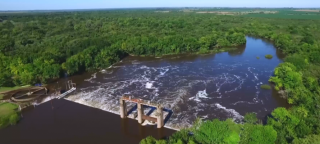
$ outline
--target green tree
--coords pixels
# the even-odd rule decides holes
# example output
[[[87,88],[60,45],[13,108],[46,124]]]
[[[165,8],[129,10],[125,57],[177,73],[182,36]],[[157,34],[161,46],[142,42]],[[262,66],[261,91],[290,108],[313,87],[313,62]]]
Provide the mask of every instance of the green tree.
[[[255,124],[259,121],[258,120],[255,113],[247,113],[244,118],[244,121],[247,123],[251,124]]]
[[[320,136],[318,135],[309,135],[305,138],[301,138],[293,139],[295,140],[291,143],[296,144],[320,144]]]
[[[297,137],[297,133],[295,130],[295,129],[299,124],[301,120],[292,114],[284,108],[276,108],[272,113],[273,118],[268,118],[268,125],[272,126],[277,132],[277,134],[278,134],[276,143],[285,143],[290,142],[295,138]]]
[[[240,127],[229,119],[226,121],[220,121],[217,119],[216,119],[212,121],[207,121],[202,123],[198,130],[196,131],[194,136],[196,141],[203,144],[220,143],[236,144],[237,143],[240,141],[240,137],[239,135],[240,131]]]
[[[277,138],[277,133],[273,128],[272,126],[267,126],[251,124],[247,123],[246,125],[245,123],[240,134],[241,136],[240,144],[274,144]]]

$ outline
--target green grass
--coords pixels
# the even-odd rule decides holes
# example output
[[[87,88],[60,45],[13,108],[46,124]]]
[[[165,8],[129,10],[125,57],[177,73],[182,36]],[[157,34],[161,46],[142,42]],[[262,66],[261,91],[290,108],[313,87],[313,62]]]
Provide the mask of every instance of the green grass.
[[[260,88],[263,89],[270,90],[271,88],[271,86],[267,84],[263,84],[265,85],[261,85]]]
[[[264,56],[266,57],[264,58],[271,59],[273,58],[273,56],[269,54]]]
[[[242,14],[239,16],[248,17],[269,18],[290,19],[303,19],[320,20],[320,12],[312,12],[298,11],[294,11],[298,9],[279,8],[263,8],[259,9],[255,8],[254,9],[250,8],[223,8],[215,9],[210,8],[206,9],[202,9],[194,10],[195,12],[202,11],[215,11],[228,12],[239,13],[257,11],[276,11],[278,12],[274,14],[266,13],[256,13]],[[315,9],[318,10],[320,9]]]
[[[30,87],[30,85],[25,85],[27,86],[23,86],[9,87],[0,87],[0,93],[3,92],[11,91],[12,90],[16,90],[22,88]]]
[[[6,127],[11,124],[12,125],[16,124],[17,122],[20,118],[19,119],[18,105],[10,103],[0,103],[0,128],[2,128]]]
[[[296,9],[275,9],[273,10],[278,11],[278,13],[272,14],[260,14],[258,13],[243,15],[245,17],[255,17],[268,18],[272,18],[289,19],[306,19],[319,20],[320,18],[320,12],[309,12],[297,11],[293,11]]]
[[[10,103],[1,103],[0,106],[0,117],[2,116],[14,114],[16,111],[17,108],[18,110],[18,106],[14,104]]]
[[[4,94],[0,94],[0,99],[1,101],[4,97]]]
[[[308,15],[292,15],[282,14],[284,15],[280,14],[246,14],[248,15],[244,15],[242,16],[249,17],[254,17],[269,18],[273,18],[288,19],[307,19],[318,20],[320,19],[320,15],[313,14],[311,15],[312,14]]]

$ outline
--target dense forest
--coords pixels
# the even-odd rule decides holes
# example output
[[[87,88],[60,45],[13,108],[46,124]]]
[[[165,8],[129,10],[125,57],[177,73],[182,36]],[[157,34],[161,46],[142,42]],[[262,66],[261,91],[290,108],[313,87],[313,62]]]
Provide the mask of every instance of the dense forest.
[[[0,72],[0,87],[40,83],[46,83],[67,74],[72,75],[87,71],[108,67],[128,55],[155,56],[184,53],[205,53],[214,50],[223,49],[245,44],[247,35],[268,39],[274,42],[275,46],[287,54],[285,62],[279,65],[275,70],[274,76],[270,78],[270,82],[274,83],[275,88],[293,106],[289,109],[278,108],[273,111],[264,125],[253,114],[246,114],[243,124],[237,124],[230,120],[223,121],[215,120],[202,122],[198,120],[193,127],[179,131],[169,138],[164,140],[156,140],[150,137],[144,139],[141,143],[153,144],[168,143],[199,143],[203,144],[220,143],[293,143],[297,144],[304,143],[317,143],[320,139],[320,79],[320,29],[319,20],[279,19],[226,15],[220,15],[208,13],[196,13],[179,11],[169,12],[157,12],[150,10],[113,10],[111,11],[93,11],[73,12],[0,14]]]

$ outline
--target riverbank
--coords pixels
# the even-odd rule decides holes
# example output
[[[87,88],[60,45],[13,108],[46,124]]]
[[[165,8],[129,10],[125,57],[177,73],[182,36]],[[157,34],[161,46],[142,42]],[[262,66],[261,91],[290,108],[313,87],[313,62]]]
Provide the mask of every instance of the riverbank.
[[[24,85],[26,86],[22,86],[8,87],[0,87],[0,94],[3,94],[11,91],[20,89],[25,88],[27,88],[31,86],[29,85]]]
[[[117,115],[98,109],[86,106],[63,99],[59,100],[55,99],[35,107],[28,107],[22,111],[23,117],[21,121],[15,126],[8,127],[4,129],[0,130],[1,139],[1,143],[10,144],[40,144],[44,143],[49,144],[68,144],[72,143],[81,144],[93,143],[97,144],[101,143],[124,144],[137,144],[144,138],[150,135],[156,138],[163,138],[174,133],[175,131],[164,128],[162,129],[158,129],[154,126],[150,127],[140,126],[137,121],[129,119],[122,120],[119,115]]]
[[[15,125],[18,121],[20,119],[19,114],[20,113],[18,109],[18,105],[12,103],[4,102],[5,103],[0,102],[0,129],[4,128],[10,125]]]

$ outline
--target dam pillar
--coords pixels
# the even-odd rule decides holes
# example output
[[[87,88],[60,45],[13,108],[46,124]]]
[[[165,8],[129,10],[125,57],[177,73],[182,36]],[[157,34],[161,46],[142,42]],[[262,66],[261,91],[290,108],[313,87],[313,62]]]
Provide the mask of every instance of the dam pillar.
[[[163,108],[161,106],[157,106],[157,128],[162,128],[164,124],[163,113]]]
[[[137,103],[138,118],[138,123],[141,124],[142,124],[143,120],[144,110],[143,109],[143,105],[141,103]]]
[[[125,100],[121,99],[120,100],[120,114],[121,118],[126,118],[127,114],[127,111],[126,104]]]

